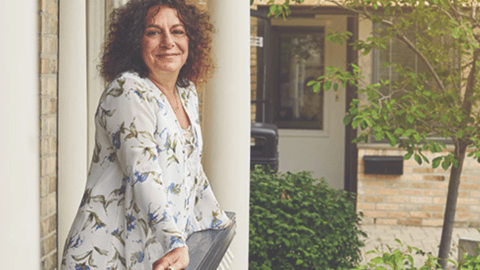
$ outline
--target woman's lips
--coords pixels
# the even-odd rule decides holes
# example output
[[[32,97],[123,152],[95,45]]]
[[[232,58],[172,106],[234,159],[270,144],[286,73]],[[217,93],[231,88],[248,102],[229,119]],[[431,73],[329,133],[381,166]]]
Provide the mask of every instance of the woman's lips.
[[[167,57],[172,57],[179,56],[179,54],[160,54],[155,56],[160,57],[164,58]]]

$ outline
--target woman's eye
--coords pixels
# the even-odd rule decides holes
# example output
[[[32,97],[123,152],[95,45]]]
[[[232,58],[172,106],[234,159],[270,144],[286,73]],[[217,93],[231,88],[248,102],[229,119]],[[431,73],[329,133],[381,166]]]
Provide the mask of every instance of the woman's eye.
[[[147,31],[146,34],[147,36],[151,36],[159,34],[159,32],[158,31],[150,30],[152,31]]]
[[[174,30],[173,33],[177,35],[182,35],[186,33],[182,30]]]

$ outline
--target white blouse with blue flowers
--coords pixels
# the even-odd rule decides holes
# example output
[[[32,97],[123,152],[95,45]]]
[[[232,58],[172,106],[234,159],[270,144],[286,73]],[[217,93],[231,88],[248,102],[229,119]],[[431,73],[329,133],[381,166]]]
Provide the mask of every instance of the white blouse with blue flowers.
[[[211,228],[225,228],[228,224],[228,218],[218,205],[201,165],[202,141],[198,115],[198,102],[196,90],[193,84],[185,88],[178,88],[182,103],[190,119],[191,124],[188,130],[182,130],[172,109],[163,93],[148,79],[141,78],[135,73],[125,72],[111,82],[102,96],[95,116],[96,130],[96,144],[86,187],[81,204],[66,242],[62,262],[62,269],[151,269],[152,263],[173,249],[184,246],[187,237],[193,232]]]

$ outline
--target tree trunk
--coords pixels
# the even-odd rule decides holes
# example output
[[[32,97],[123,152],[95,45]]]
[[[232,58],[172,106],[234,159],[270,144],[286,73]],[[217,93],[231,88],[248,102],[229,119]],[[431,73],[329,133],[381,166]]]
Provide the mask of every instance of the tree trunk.
[[[458,167],[452,166],[450,175],[447,198],[445,213],[440,245],[438,257],[442,259],[448,259],[450,250],[455,217],[456,211],[458,192],[462,170],[468,144],[460,140],[455,146],[455,157],[458,162]],[[447,264],[447,260],[439,260],[442,269],[446,270]]]

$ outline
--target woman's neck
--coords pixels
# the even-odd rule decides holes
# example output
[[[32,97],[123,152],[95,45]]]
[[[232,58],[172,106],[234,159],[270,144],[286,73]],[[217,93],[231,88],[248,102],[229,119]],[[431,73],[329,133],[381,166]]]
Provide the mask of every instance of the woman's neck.
[[[176,83],[178,75],[177,76],[167,75],[161,76],[163,75],[153,74],[149,74],[148,78],[165,94],[168,95],[174,95],[174,94],[176,90]]]

